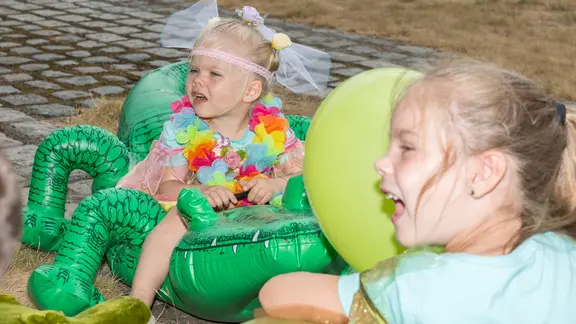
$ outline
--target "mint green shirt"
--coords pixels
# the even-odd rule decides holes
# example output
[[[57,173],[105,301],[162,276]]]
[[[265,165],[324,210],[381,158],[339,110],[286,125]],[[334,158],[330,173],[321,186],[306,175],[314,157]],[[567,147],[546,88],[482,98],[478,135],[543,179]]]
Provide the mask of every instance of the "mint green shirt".
[[[541,324],[545,323],[562,324],[576,324],[576,244],[574,240],[566,236],[550,232],[532,236],[509,254],[504,256],[482,256],[459,253],[436,254],[431,252],[420,252],[402,256],[392,276],[384,276],[364,288],[381,314],[391,324],[412,324],[416,323],[435,324],[474,324],[503,323]],[[352,299],[359,286],[359,273],[340,277],[339,283],[339,296],[343,307],[348,313],[352,304]]]

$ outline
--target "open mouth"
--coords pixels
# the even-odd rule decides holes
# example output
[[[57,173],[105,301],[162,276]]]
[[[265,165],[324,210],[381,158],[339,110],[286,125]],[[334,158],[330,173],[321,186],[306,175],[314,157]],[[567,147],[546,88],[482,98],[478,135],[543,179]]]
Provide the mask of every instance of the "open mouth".
[[[395,210],[391,218],[392,222],[396,223],[400,217],[404,214],[405,209],[405,205],[403,201],[399,197],[394,194],[388,192],[384,192],[386,193],[386,197],[394,202]]]
[[[209,100],[208,99],[203,93],[193,91],[192,93],[193,103],[195,104],[199,104],[204,103]]]

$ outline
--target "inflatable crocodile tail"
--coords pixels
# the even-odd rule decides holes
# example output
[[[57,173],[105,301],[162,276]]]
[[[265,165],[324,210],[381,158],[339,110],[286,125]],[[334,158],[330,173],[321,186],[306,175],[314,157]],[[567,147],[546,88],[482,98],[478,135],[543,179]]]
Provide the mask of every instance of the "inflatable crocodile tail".
[[[32,172],[27,206],[24,211],[24,227],[22,242],[33,247],[49,251],[54,251],[58,249],[66,231],[68,221],[64,218],[66,198],[70,173],[74,170],[79,169],[88,173],[93,179],[92,192],[102,189],[112,187],[117,183],[120,178],[128,172],[130,161],[129,153],[125,146],[113,133],[94,126],[80,125],[61,129],[53,132],[40,144],[36,152]]]

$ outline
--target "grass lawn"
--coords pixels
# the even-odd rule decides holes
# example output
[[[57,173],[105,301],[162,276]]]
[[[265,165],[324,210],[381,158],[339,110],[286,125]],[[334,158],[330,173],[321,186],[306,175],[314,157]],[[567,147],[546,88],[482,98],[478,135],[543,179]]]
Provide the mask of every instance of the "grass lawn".
[[[368,35],[381,36],[411,44],[435,48],[495,63],[524,74],[540,83],[547,91],[562,99],[576,100],[576,72],[576,1],[572,0],[353,0],[297,0],[285,1],[253,0],[249,2],[238,0],[218,0],[219,5],[227,9],[233,10],[249,3],[263,13],[267,13],[271,16]]]

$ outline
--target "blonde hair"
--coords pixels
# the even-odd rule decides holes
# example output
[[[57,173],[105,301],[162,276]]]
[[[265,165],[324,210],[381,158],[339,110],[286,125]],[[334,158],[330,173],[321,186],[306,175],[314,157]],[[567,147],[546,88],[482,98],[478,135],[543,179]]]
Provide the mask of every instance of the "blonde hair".
[[[197,46],[208,40],[217,40],[225,38],[231,38],[246,46],[249,51],[247,59],[267,69],[271,72],[275,72],[279,67],[279,59],[278,52],[273,49],[271,42],[264,38],[262,34],[255,25],[247,23],[239,19],[233,18],[219,18],[207,26],[202,32],[194,46]],[[262,94],[266,95],[270,90],[271,83],[261,76],[257,75],[255,76],[262,82],[263,88]]]
[[[2,277],[3,273],[11,261],[15,252],[19,245],[22,225],[21,214],[20,186],[19,185],[11,163],[0,155],[0,277]]]
[[[522,225],[516,245],[535,234],[548,231],[562,232],[576,238],[576,110],[572,107],[566,107],[565,123],[563,113],[557,109],[557,102],[543,93],[534,82],[519,74],[490,65],[471,61],[455,61],[436,68],[407,88],[403,96],[416,86],[426,84],[439,82],[451,88],[450,102],[440,108],[441,119],[447,121],[446,132],[455,133],[460,136],[449,136],[454,140],[459,140],[466,154],[473,155],[493,149],[501,150],[511,158],[518,176],[518,190],[520,214],[522,221]],[[455,148],[449,145],[445,152],[444,162],[438,173],[431,177],[422,190],[420,197],[455,163]]]

